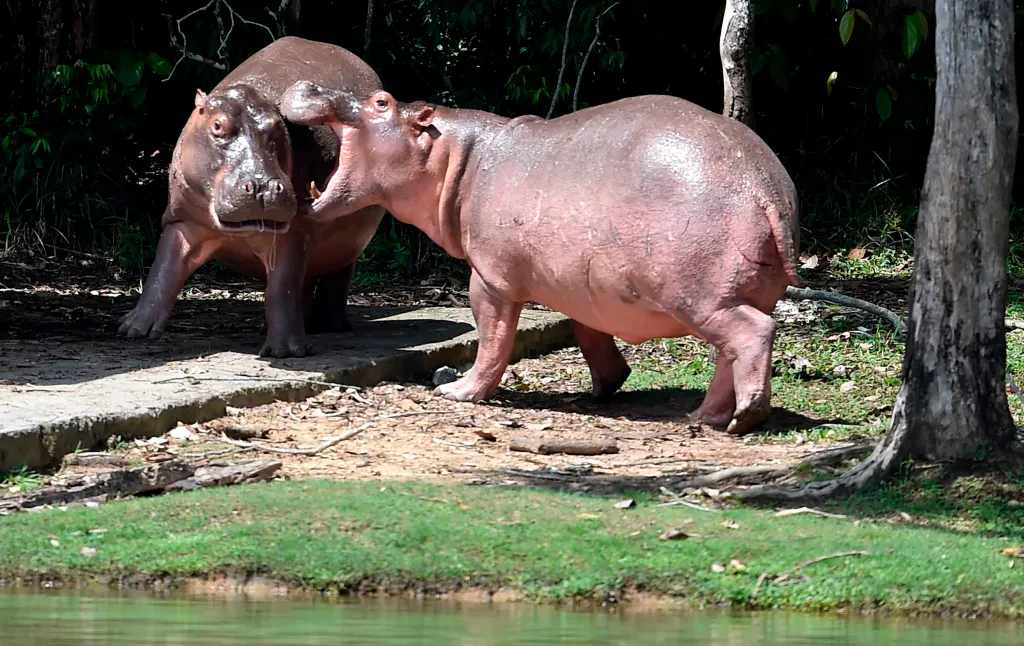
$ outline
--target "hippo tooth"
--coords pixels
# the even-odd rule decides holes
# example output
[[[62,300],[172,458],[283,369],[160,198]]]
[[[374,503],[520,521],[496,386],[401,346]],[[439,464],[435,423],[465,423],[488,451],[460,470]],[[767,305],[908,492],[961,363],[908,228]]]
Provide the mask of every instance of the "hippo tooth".
[[[311,181],[309,187],[311,196],[315,199],[319,199],[323,193],[319,190],[316,186],[314,181]]]

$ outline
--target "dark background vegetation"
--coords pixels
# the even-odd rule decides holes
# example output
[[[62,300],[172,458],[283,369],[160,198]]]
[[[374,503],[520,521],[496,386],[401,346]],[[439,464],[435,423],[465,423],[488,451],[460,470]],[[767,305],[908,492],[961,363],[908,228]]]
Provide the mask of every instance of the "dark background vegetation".
[[[338,44],[364,57],[399,100],[425,99],[454,106],[480,108],[506,115],[547,114],[561,63],[566,21],[573,0],[374,0],[369,45],[366,49],[367,1],[327,0],[7,0],[0,15],[0,251],[31,248],[50,254],[77,251],[112,254],[125,271],[142,275],[150,262],[166,197],[166,166],[176,139],[191,110],[196,87],[208,90],[233,66],[283,33]],[[757,0],[753,126],[783,160],[801,193],[804,252],[829,252],[863,244],[908,251],[931,133],[934,104],[934,9],[924,0]],[[722,77],[717,47],[724,2],[577,0],[570,28],[567,61],[556,115],[569,112],[579,83],[579,107],[647,93],[666,93],[685,98],[717,112],[722,108]],[[451,267],[443,253],[416,231],[388,217],[364,258],[361,275],[416,280]],[[594,38],[598,15],[601,33],[581,77],[579,66]],[[182,58],[182,35],[191,56]],[[1014,233],[1022,225],[1014,213]]]

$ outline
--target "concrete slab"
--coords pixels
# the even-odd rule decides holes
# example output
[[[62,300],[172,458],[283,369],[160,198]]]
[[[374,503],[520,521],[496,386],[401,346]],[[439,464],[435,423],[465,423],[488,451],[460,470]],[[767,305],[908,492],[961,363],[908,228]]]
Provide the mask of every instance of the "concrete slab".
[[[21,340],[0,342],[0,473],[22,466],[35,468],[51,464],[78,448],[91,448],[116,435],[127,438],[156,436],[181,423],[205,421],[224,415],[226,406],[240,407],[259,406],[275,400],[299,401],[326,387],[316,381],[360,385],[427,378],[441,365],[461,366],[473,362],[478,340],[469,308],[432,307],[419,309],[350,307],[353,334],[311,336],[317,354],[301,359],[263,359],[256,356],[262,337],[231,335],[150,341],[70,341]],[[568,318],[545,310],[523,310],[512,361],[565,347],[574,341]]]

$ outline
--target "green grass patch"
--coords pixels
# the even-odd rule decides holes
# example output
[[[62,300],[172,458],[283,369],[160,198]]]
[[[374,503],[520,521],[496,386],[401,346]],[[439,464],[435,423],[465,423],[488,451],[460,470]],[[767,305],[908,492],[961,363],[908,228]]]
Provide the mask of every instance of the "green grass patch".
[[[633,588],[685,598],[691,602],[811,610],[853,608],[900,612],[950,612],[1021,616],[1024,567],[1011,569],[999,551],[1011,543],[978,531],[955,531],[881,522],[840,520],[803,516],[774,518],[770,512],[743,508],[714,513],[659,507],[642,496],[632,510],[615,510],[611,500],[532,490],[403,483],[299,482],[278,482],[125,501],[101,507],[18,515],[0,519],[0,578],[48,576],[78,582],[106,576],[200,577],[221,573],[255,573],[311,589],[357,589],[363,586],[446,590],[465,585],[512,589],[542,601],[603,598]],[[794,565],[820,556],[853,550],[867,550],[868,556],[832,559],[799,570],[810,579],[790,585],[763,585],[754,604],[750,598],[759,575],[793,573]],[[684,540],[658,540],[667,528],[681,528],[692,536]],[[892,510],[885,496],[869,500],[877,514]],[[727,566],[724,572],[712,571],[715,563]],[[83,548],[95,548],[95,555],[83,554]]]

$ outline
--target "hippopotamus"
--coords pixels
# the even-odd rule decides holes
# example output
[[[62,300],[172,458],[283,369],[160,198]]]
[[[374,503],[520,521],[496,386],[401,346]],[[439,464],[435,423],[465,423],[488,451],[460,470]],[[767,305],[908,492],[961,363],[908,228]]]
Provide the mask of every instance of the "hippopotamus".
[[[771,357],[776,325],[770,314],[788,286],[801,284],[796,269],[799,236],[797,191],[789,174],[768,146],[747,126],[670,95],[637,96],[585,109],[551,120],[529,115],[511,119],[481,111],[450,108],[421,102],[401,103],[384,90],[363,100],[342,89],[300,80],[281,97],[280,113],[295,123],[329,125],[339,135],[341,166],[308,209],[312,218],[328,218],[376,204],[418,228],[454,257],[467,260],[471,270],[469,296],[480,339],[474,364],[464,377],[438,388],[435,394],[458,401],[479,401],[493,395],[510,360],[518,319],[525,302],[534,301],[569,316],[592,378],[593,396],[604,401],[624,384],[631,371],[613,337],[635,345],[656,338],[695,336],[719,349],[715,371],[704,399],[690,418],[737,435],[747,433],[770,416]]]
[[[317,221],[301,216],[300,208],[315,198],[337,168],[339,143],[331,127],[311,127],[285,122],[275,106],[283,92],[299,79],[314,80],[365,97],[383,86],[374,71],[354,54],[337,46],[286,36],[262,49],[232,71],[209,94],[197,90],[193,111],[178,139],[169,168],[169,196],[155,258],[137,306],[120,320],[119,332],[130,337],[158,338],[163,332],[183,284],[208,259],[221,260],[228,268],[248,276],[265,279],[266,340],[260,356],[306,356],[311,350],[305,334],[348,330],[346,306],[355,263],[376,231],[385,211],[372,204],[344,218]]]

